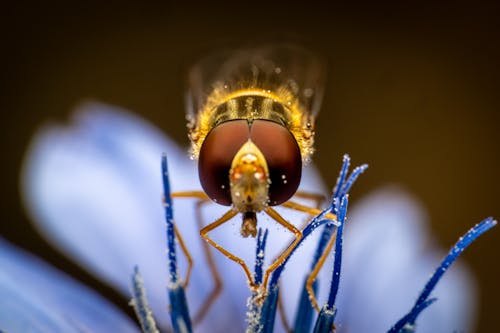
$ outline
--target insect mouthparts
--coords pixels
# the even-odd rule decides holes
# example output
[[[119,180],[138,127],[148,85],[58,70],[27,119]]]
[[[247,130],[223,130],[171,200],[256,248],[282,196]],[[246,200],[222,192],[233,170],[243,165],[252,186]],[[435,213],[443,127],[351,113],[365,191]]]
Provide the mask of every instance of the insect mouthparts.
[[[254,212],[245,212],[244,214],[243,212],[243,217],[241,229],[241,235],[246,238],[246,237],[250,236],[255,238],[257,234],[257,222],[256,213]]]

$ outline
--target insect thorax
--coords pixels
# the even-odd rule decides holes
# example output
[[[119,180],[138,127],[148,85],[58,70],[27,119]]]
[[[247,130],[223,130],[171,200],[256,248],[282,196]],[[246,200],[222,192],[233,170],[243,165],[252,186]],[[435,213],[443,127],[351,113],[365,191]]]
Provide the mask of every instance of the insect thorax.
[[[243,119],[249,122],[260,119],[275,122],[285,127],[291,132],[298,144],[304,162],[308,162],[313,152],[314,136],[314,126],[313,119],[302,108],[295,97],[285,89],[280,89],[276,92],[262,89],[244,89],[229,93],[223,86],[215,89],[213,93],[208,97],[207,102],[203,109],[198,113],[198,117],[190,127],[189,135],[192,143],[191,152],[193,158],[197,158],[202,144],[205,138],[211,130],[222,123],[233,120]]]

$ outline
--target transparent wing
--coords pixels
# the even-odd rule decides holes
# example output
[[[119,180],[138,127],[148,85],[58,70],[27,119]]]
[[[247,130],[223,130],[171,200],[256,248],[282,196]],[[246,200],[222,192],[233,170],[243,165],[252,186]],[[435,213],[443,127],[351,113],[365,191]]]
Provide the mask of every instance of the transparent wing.
[[[228,93],[243,89],[256,88],[270,91],[275,93],[284,88],[296,98],[303,107],[304,112],[313,117],[318,113],[322,98],[325,75],[325,65],[317,56],[298,46],[287,44],[280,45],[271,45],[245,49],[229,50],[218,52],[206,57],[193,66],[189,73],[189,98],[190,106],[187,111],[189,116],[196,118],[197,114],[207,103],[214,90],[221,87]]]
[[[351,210],[344,239],[343,264],[338,301],[338,315],[336,320],[340,331],[344,329],[355,332],[385,332],[411,308],[430,275],[441,261],[444,251],[436,250],[425,224],[426,218],[414,199],[404,192],[394,188],[388,188],[377,192],[367,197]],[[472,329],[476,299],[474,284],[468,270],[458,262],[445,276],[431,296],[438,298],[437,302],[424,311],[417,321],[417,332],[439,332],[468,331]]]
[[[189,82],[187,115],[189,132],[192,143],[191,152],[193,157],[197,158],[203,142],[212,128],[223,122],[236,119],[245,119],[250,122],[254,119],[270,120],[284,126],[292,133],[300,147],[303,160],[308,162],[313,151],[314,133],[314,121],[321,103],[325,73],[324,64],[315,55],[297,46],[287,45],[274,45],[262,47],[236,50],[216,53],[200,61],[189,71]]]
[[[10,245],[5,241],[0,239],[0,331],[9,333],[42,332],[139,332],[138,327],[125,315],[93,291],[81,285],[72,279],[39,260]]]

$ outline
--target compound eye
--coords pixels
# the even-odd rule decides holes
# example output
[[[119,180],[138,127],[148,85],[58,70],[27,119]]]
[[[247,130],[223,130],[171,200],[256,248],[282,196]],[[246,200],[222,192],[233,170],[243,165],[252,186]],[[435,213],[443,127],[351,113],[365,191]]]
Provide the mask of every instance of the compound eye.
[[[198,166],[199,177],[202,186],[207,195],[214,201],[222,205],[232,205],[229,181],[229,173],[232,161],[234,157],[243,144],[248,141],[250,134],[248,123],[246,120],[234,120],[222,123],[211,130],[205,139],[200,150]]]
[[[269,204],[273,206],[281,204],[290,199],[296,192],[300,183],[302,167],[302,160],[299,147],[293,135],[283,126],[275,122],[264,120],[253,120],[250,130],[250,138],[262,152],[268,165],[270,182],[269,191]]]

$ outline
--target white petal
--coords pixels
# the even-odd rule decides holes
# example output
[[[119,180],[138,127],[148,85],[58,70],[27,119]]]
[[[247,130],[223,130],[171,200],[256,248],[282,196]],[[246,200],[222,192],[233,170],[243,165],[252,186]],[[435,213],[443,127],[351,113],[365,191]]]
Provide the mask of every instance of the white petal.
[[[365,199],[348,214],[349,219],[344,239],[343,264],[338,303],[338,315],[339,331],[345,330],[356,332],[385,332],[405,314],[409,311],[430,276],[438,265],[441,259],[437,254],[425,226],[426,219],[416,201],[400,190],[392,188],[376,192]],[[475,294],[467,269],[459,265],[450,269],[432,294],[440,299],[424,311],[417,322],[419,332],[450,332],[456,329],[468,331],[472,323]]]
[[[84,331],[101,332],[139,332],[138,328],[130,319],[93,291],[81,285],[62,273],[57,271],[41,261],[9,245],[4,241],[0,239],[0,301],[0,330],[11,333],[22,332],[80,332]]]

